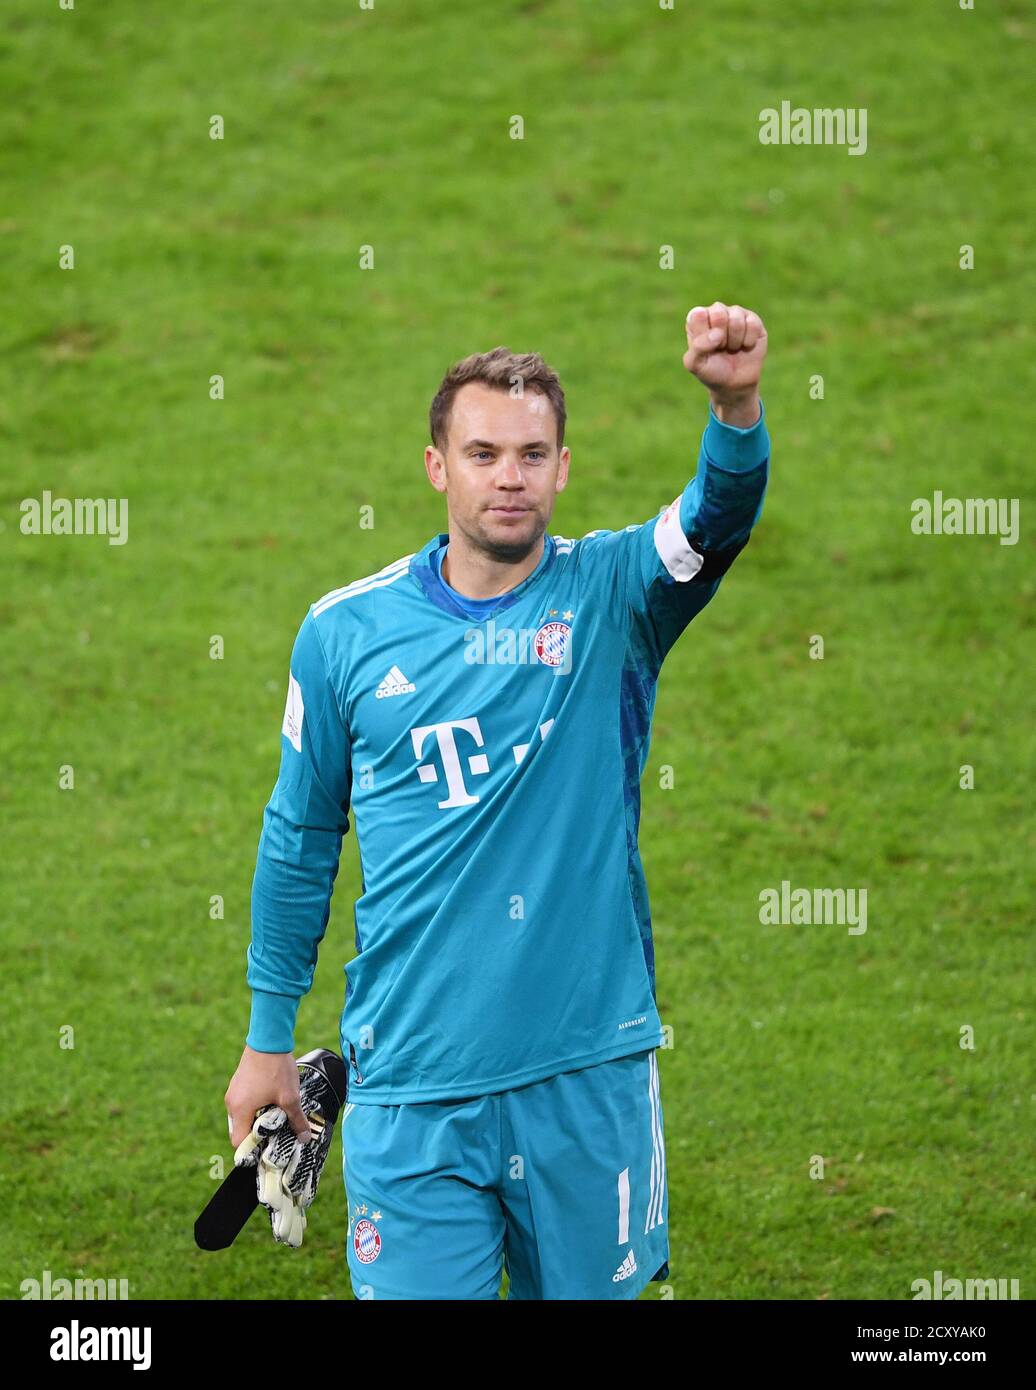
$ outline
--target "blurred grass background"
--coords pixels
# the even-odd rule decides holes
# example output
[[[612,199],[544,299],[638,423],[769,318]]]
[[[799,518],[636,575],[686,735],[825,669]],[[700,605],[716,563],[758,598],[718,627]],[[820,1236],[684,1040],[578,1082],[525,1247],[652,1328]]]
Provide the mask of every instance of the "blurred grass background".
[[[349,1298],[338,1140],[301,1253],[277,1248],[257,1217],[229,1253],[202,1256],[191,1242],[213,1155],[229,1160],[222,1096],[247,1031],[248,897],[262,810],[276,775],[288,653],[309,602],[418,548],[445,520],[421,466],[429,399],[450,361],[497,344],[544,353],[566,385],[574,471],[550,529],[564,536],[645,519],[680,491],[694,463],[707,404],[680,364],[686,310],[717,298],[757,308],[771,335],[763,392],[774,449],[772,489],[754,540],[662,672],[640,836],[654,907],[660,1010],[675,1046],[659,1054],[669,1162],[672,1295],[677,1298],[909,1298],[916,1277],[1016,1277],[1033,1293],[1032,1099],[1033,465],[1033,15],[1021,0],[963,11],[951,0],[656,5],[652,0],[378,1],[373,11],[323,0],[49,7],[9,0],[0,37],[0,243],[5,283],[0,362],[4,1001],[0,1024],[9,1112],[0,1164],[15,1201],[0,1228],[0,1295],[15,1299],[27,1277],[129,1278],[133,1297]],[[299,1049],[334,1043],[360,871],[350,833],[314,989],[300,1010]],[[781,883],[868,888],[868,931],[759,925],[758,892]],[[912,535],[910,503],[938,488],[948,496],[1020,498],[1021,541]],[[21,535],[20,502],[55,495],[129,498],[129,543]],[[868,151],[759,144],[759,111],[791,104],[868,108]],[[226,920],[209,920],[210,895],[225,897]],[[75,791],[57,789],[63,764],[75,767]],[[60,246],[74,246],[75,270],[58,270]]]

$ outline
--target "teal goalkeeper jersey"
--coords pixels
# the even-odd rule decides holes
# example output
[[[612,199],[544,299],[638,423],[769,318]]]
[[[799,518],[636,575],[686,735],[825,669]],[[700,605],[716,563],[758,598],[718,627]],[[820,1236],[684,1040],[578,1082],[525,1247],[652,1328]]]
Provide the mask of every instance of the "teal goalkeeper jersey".
[[[252,938],[246,961],[253,1006],[247,1043],[260,1051],[291,1051],[299,998],[310,989],[350,816],[357,836],[362,882],[355,908],[355,957],[347,965],[340,1043],[350,1067],[350,1102],[392,1104],[465,1098],[507,1089],[661,1045],[649,903],[638,843],[640,782],[647,760],[657,678],[667,651],[711,598],[759,516],[768,475],[769,445],[764,419],[746,431],[721,424],[710,411],[695,476],[669,505],[643,523],[572,539],[548,533],[535,571],[483,609],[445,586],[438,571],[447,535],[317,600],[302,622],[292,652],[278,780],[265,811],[252,890]]]

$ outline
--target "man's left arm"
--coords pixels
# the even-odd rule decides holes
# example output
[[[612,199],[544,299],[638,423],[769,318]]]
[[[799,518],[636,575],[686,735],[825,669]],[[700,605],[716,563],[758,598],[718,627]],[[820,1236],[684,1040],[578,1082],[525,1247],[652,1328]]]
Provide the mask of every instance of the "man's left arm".
[[[760,514],[769,474],[770,443],[759,393],[760,373],[767,349],[767,333],[760,317],[748,309],[716,303],[708,308],[696,307],[687,317],[685,366],[710,392],[709,420],[702,438],[697,471],[684,490],[657,519],[635,528],[633,551],[636,559],[628,576],[627,600],[634,626],[658,665],[689,622],[713,597],[724,574],[745,545]]]

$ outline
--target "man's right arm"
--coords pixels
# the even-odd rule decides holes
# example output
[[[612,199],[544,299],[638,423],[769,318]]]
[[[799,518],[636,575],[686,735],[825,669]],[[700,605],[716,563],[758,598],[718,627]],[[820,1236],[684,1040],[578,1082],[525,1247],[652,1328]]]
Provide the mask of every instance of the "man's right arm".
[[[265,810],[252,886],[252,938],[247,954],[247,981],[252,990],[251,1017],[244,1056],[226,1096],[235,1135],[250,1128],[255,1109],[268,1102],[282,1103],[272,1095],[257,1100],[258,1089],[279,1078],[278,1089],[297,1089],[297,1074],[291,1061],[298,1002],[311,989],[319,945],[326,929],[343,836],[349,828],[350,755],[347,734],[312,611],[302,623],[293,648],[282,733],[280,774]]]
[[[248,1045],[257,1051],[282,1052],[292,1050],[296,1015],[300,999],[311,988],[318,948],[327,926],[333,883],[338,870],[342,837],[348,829],[350,762],[347,736],[314,617],[310,612],[302,623],[293,648],[282,736],[282,757],[277,783],[265,810],[252,889],[252,939],[247,954],[247,981],[253,990]]]

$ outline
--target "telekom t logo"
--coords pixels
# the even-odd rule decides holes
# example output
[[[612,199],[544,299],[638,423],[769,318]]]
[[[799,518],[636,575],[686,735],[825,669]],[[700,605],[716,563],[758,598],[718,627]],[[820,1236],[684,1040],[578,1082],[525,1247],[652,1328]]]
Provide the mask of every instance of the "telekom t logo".
[[[410,730],[413,747],[418,763],[417,772],[422,783],[438,782],[438,770],[434,763],[421,761],[428,736],[434,734],[442,764],[449,796],[436,804],[441,810],[476,804],[479,800],[478,796],[470,794],[465,784],[455,730],[469,736],[477,748],[484,748],[484,741],[477,716],[467,719],[448,721]],[[487,754],[482,752],[467,754],[468,771],[473,776],[489,773],[490,768]],[[522,762],[530,746],[526,743],[512,746],[512,752],[516,765]],[[553,718],[538,726],[541,740],[545,738],[554,723]]]

